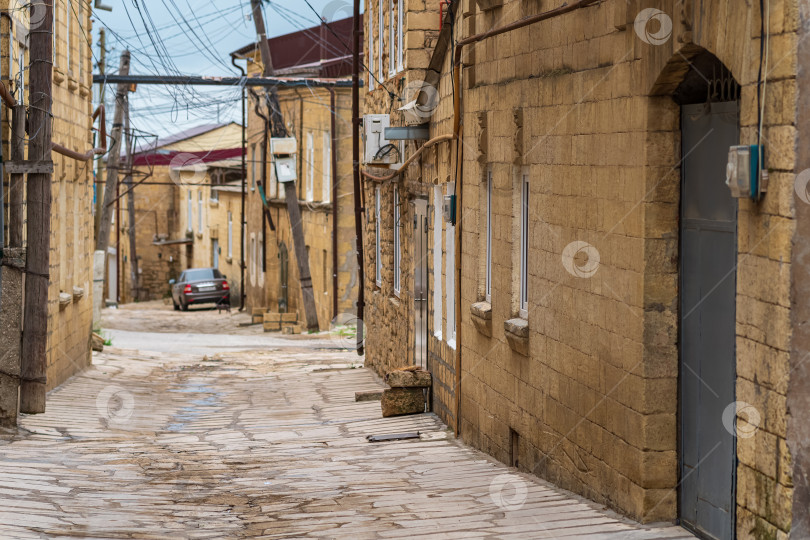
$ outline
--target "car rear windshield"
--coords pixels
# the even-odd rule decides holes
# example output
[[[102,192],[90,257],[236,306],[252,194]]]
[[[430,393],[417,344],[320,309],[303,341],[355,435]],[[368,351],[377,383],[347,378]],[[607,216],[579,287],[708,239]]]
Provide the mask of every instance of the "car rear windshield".
[[[189,282],[206,280],[217,279],[222,279],[222,274],[216,269],[194,269],[186,271],[186,281]]]

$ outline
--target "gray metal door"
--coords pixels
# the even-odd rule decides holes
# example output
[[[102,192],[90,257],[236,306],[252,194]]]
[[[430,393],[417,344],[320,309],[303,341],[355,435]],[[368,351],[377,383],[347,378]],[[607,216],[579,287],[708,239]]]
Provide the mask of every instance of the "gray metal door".
[[[721,539],[733,538],[735,505],[735,438],[723,425],[722,416],[726,407],[735,401],[735,310],[737,205],[725,183],[725,168],[729,147],[738,143],[738,103],[734,101],[710,104],[682,106],[682,177],[680,234],[681,244],[680,271],[681,286],[680,363],[680,456],[681,462],[680,515],[685,526],[706,537]]]
[[[427,201],[423,199],[414,199],[413,243],[414,287],[414,364],[428,370],[427,351],[427,308],[428,294],[427,290],[428,272],[427,268],[428,256],[428,230]]]

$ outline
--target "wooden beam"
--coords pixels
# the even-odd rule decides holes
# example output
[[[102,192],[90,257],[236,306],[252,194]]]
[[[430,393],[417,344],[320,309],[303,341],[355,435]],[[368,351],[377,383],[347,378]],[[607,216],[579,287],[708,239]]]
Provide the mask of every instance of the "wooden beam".
[[[129,85],[125,83],[119,83],[117,87],[113,126],[111,135],[112,139],[106,168],[107,176],[96,242],[96,250],[106,253],[109,246],[112,208],[110,204],[116,196],[118,185],[119,166],[122,141],[122,132],[125,101]],[[130,52],[126,50],[121,54],[119,72],[125,75],[129,73],[130,59]]]

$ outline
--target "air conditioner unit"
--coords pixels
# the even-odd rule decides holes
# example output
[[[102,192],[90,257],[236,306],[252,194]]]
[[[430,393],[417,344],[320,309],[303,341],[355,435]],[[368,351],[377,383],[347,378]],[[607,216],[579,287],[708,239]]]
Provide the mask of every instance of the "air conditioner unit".
[[[397,149],[389,148],[384,148],[392,142],[386,139],[383,131],[390,126],[390,116],[386,114],[370,114],[363,117],[365,146],[364,163],[369,164],[393,164],[399,162]]]

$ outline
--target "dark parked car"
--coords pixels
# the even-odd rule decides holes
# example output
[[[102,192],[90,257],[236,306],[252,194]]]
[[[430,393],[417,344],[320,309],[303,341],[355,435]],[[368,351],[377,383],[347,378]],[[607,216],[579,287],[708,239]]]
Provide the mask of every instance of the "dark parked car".
[[[172,287],[172,300],[175,310],[187,311],[189,306],[210,303],[230,305],[230,289],[226,277],[219,270],[212,268],[186,269],[180,276],[178,280],[170,280],[169,283]]]

